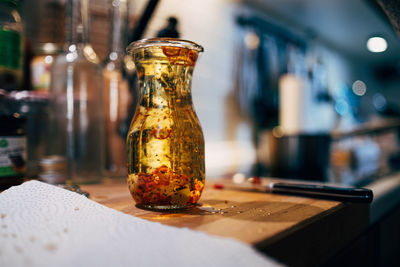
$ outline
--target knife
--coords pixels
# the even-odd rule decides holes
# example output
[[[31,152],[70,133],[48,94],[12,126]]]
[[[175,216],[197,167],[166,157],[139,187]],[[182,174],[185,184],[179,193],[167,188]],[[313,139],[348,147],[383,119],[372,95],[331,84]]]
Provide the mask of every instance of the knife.
[[[322,199],[345,202],[366,203],[371,203],[373,199],[373,194],[372,190],[365,188],[347,187],[328,185],[324,185],[316,183],[308,183],[302,182],[298,183],[294,182],[272,182],[257,184],[248,182],[238,183],[227,183],[225,182],[221,185],[230,189],[241,189],[269,193],[291,195]]]
[[[310,197],[346,202],[367,203],[371,203],[373,199],[373,194],[372,190],[364,188],[346,187],[340,187],[314,184],[290,183],[277,182],[275,183],[270,183],[267,190],[273,193],[293,195]]]

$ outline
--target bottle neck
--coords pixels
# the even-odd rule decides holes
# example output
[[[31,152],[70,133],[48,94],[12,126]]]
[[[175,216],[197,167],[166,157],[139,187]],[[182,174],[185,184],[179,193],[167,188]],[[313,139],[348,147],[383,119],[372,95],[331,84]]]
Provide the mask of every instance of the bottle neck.
[[[111,35],[109,46],[109,53],[108,60],[114,61],[118,60],[122,60],[125,42],[125,38],[124,34],[126,33],[128,21],[128,5],[127,0],[112,0],[111,15],[111,22],[110,29]]]
[[[67,28],[67,44],[68,46],[72,45],[83,46],[89,45],[90,41],[89,32],[89,25],[88,4],[88,0],[68,0],[67,7],[67,15],[66,13],[67,21],[66,20]]]

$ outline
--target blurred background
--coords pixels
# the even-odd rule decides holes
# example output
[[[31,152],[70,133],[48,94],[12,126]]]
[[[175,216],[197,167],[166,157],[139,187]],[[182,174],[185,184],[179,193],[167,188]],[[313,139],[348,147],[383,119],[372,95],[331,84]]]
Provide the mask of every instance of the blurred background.
[[[192,87],[194,105],[205,134],[207,178],[236,177],[268,176],[337,182],[358,185],[394,171],[400,167],[400,153],[398,139],[400,119],[400,41],[385,12],[375,0],[202,0],[159,0],[130,0],[128,4],[128,25],[124,35],[124,46],[134,39],[176,35],[203,45],[206,51],[200,56],[194,73]],[[39,86],[34,80],[43,73],[43,65],[34,65],[61,51],[65,40],[65,0],[23,1],[19,2],[25,40],[25,65],[24,80],[16,91],[47,91],[50,85]],[[90,43],[102,62],[109,56],[109,41],[112,37],[110,9],[114,1],[102,0],[90,0],[89,4],[90,32]],[[27,93],[18,97],[17,109],[29,118],[46,114],[40,101],[46,101],[42,94],[27,97]],[[126,58],[123,73],[130,82],[130,93],[135,103],[134,70],[133,63]],[[28,133],[28,142],[34,147],[29,157],[37,162],[40,158],[38,134]],[[129,121],[135,110],[131,107],[124,121]],[[52,44],[53,49],[46,49],[44,44]],[[27,103],[29,111],[21,107]],[[42,108],[35,111],[36,105]]]

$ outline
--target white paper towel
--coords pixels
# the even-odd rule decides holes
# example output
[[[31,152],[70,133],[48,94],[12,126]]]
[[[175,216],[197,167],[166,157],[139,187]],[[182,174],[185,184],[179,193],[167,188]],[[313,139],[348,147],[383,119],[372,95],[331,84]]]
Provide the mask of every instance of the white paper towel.
[[[0,194],[0,266],[163,266],[278,266],[276,262],[260,254],[247,245],[232,239],[211,236],[201,232],[167,226],[131,216],[106,207],[88,199],[76,193],[37,181],[31,181],[9,189]]]

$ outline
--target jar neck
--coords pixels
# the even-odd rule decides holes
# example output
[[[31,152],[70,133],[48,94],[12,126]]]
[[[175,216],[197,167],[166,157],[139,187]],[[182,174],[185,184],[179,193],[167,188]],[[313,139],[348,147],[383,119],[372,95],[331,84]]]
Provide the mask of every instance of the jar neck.
[[[89,25],[88,4],[88,0],[68,0],[66,14],[66,20],[67,30],[66,37],[67,46],[74,45],[81,47],[89,45],[90,41],[89,32]]]
[[[88,6],[88,0],[68,0],[67,6],[66,17],[67,30],[66,35],[66,53],[71,53],[76,56],[70,58],[77,58],[83,56],[89,61],[98,65],[99,59],[97,55],[92,47],[90,43],[89,17]]]
[[[107,60],[110,61],[121,61],[124,53],[125,39],[125,35],[127,30],[128,20],[128,4],[127,0],[116,0],[112,2],[111,11],[111,20],[110,29],[111,37],[109,43],[109,54]]]
[[[167,65],[147,64],[140,64],[140,62],[136,62],[139,87],[139,105],[148,108],[166,108],[173,109],[177,107],[192,106],[191,86],[193,66],[177,65]]]

